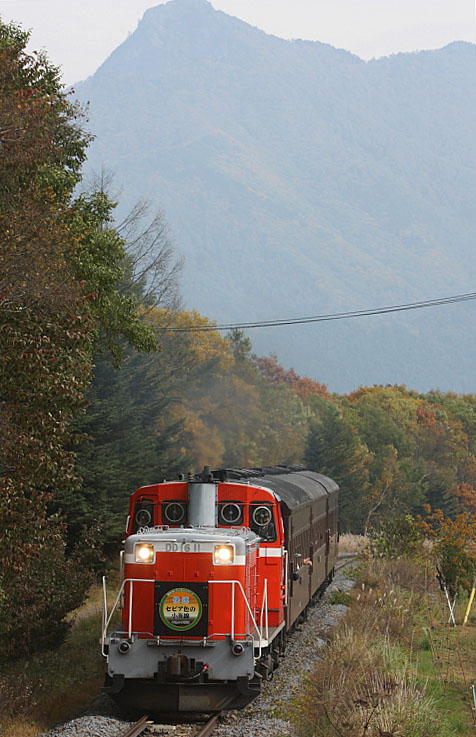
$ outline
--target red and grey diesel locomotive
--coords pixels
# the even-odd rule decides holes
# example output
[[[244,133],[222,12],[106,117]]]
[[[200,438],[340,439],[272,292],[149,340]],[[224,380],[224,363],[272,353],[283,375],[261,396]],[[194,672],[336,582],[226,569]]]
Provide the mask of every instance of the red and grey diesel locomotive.
[[[105,590],[102,641],[103,654],[107,657],[106,691],[124,708],[154,712],[201,712],[243,707],[259,693],[262,679],[270,679],[284,649],[288,633],[306,616],[306,609],[332,579],[337,555],[338,525],[338,485],[325,476],[299,467],[212,471],[207,466],[201,474],[140,488],[131,496],[125,548],[121,556],[121,586],[112,610],[108,612]],[[108,632],[116,610],[122,610],[120,626]]]

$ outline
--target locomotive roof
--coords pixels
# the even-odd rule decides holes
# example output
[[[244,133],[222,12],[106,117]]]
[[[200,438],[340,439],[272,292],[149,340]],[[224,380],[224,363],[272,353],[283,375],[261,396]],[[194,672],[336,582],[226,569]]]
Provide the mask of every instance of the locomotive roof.
[[[291,509],[308,504],[320,497],[337,494],[339,488],[335,481],[324,475],[308,470],[303,467],[274,467],[259,469],[226,469],[226,479],[231,480],[235,479],[266,488],[275,492],[286,505]]]

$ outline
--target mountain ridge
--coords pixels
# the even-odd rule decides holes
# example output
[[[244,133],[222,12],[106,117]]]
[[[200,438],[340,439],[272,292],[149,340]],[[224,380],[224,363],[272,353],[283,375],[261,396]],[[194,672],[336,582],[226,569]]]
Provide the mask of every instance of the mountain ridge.
[[[179,249],[185,254],[184,295],[187,307],[195,307],[219,322],[275,318],[370,307],[471,291],[476,275],[473,253],[476,152],[472,132],[474,46],[458,41],[438,51],[400,54],[369,62],[319,42],[279,39],[215,9],[205,0],[175,0],[147,11],[135,32],[106,60],[93,77],[76,87],[81,100],[90,100],[91,129],[99,136],[91,150],[90,167],[109,167],[124,185],[126,204],[149,193],[165,209]],[[374,324],[297,329],[283,337],[272,331],[252,335],[257,352],[275,351],[283,362],[341,391],[365,383],[405,383],[424,389],[435,385],[469,391],[473,384],[467,367],[453,365],[456,354],[465,363],[476,358],[464,354],[468,324],[461,325],[462,307],[454,307],[438,317],[383,318]],[[213,288],[199,288],[204,272]],[[407,343],[412,362],[401,356]]]

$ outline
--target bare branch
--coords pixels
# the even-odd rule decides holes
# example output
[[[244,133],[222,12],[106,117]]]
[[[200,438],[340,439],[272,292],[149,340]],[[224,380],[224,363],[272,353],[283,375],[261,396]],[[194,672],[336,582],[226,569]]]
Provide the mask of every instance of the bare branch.
[[[114,229],[124,241],[126,252],[131,266],[131,270],[119,291],[123,293],[136,290],[148,310],[158,306],[167,307],[172,310],[178,309],[180,302],[178,287],[178,282],[183,263],[182,259],[177,258],[168,231],[164,213],[159,208],[153,213],[150,201],[139,199],[122,221],[114,224]],[[90,176],[87,182],[87,191],[99,191],[109,193],[112,200],[118,200],[120,192],[113,188],[114,176],[104,168]]]
[[[126,288],[142,286],[142,298],[149,307],[156,306],[167,306],[174,309],[178,306],[178,280],[182,265],[182,260],[176,258],[173,246],[170,240],[163,211],[157,210],[148,221],[150,210],[150,204],[142,200],[138,202],[117,229],[126,242],[126,250],[133,268],[133,274]]]

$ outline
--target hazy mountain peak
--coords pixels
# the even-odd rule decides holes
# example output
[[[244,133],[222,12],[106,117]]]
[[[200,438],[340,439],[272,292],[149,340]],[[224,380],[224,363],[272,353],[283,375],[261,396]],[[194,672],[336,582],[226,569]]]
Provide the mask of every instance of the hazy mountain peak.
[[[201,35],[207,38],[225,33],[231,28],[244,27],[251,29],[246,23],[215,9],[207,0],[171,0],[165,4],[154,6],[146,11],[137,29],[136,33],[147,35],[149,40],[159,38],[166,44],[183,41],[187,43]],[[263,31],[258,32],[264,35]]]
[[[165,4],[169,9],[175,8],[179,9],[180,8],[193,9],[200,8],[202,9],[207,8],[210,10],[214,10],[212,4],[207,0],[170,0]]]
[[[144,19],[149,18],[160,13],[170,15],[179,15],[184,13],[203,12],[216,12],[211,4],[208,0],[170,0],[167,3],[158,5],[148,9],[144,14]]]
[[[456,53],[456,54],[461,52],[474,54],[476,46],[474,43],[462,40],[456,40],[443,47],[443,49],[451,53]]]
[[[456,42],[441,50],[397,55],[364,63],[349,53],[318,42],[281,40],[217,10],[205,0],[174,0],[147,11],[136,31],[109,58],[89,81],[77,87],[80,99],[90,101],[91,129],[98,135],[89,155],[90,166],[98,172],[103,164],[116,173],[129,203],[145,195],[165,210],[178,247],[185,256],[184,290],[186,304],[221,322],[279,318],[358,309],[472,291],[476,278],[474,249],[476,181],[474,46]],[[475,343],[467,340],[475,325],[469,308],[454,306],[444,311],[347,324],[258,333],[254,347],[258,353],[276,352],[284,363],[341,391],[362,384],[403,382],[422,389],[437,386],[474,392]],[[210,288],[202,289],[204,271]]]

